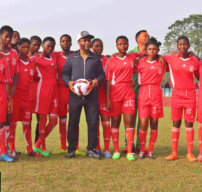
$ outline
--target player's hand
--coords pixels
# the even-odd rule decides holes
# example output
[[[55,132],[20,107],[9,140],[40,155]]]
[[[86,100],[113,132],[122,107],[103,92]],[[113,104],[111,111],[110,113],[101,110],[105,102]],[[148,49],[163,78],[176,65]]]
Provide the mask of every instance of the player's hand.
[[[159,61],[164,67],[166,64],[166,62],[162,55],[159,55]]]
[[[74,84],[77,82],[73,81],[69,81],[69,84],[68,85],[70,90],[75,94],[76,94],[75,90],[74,89]]]
[[[113,53],[112,56],[118,56],[118,53]]]
[[[11,97],[8,97],[8,114],[11,114],[13,110],[13,103]]]
[[[105,104],[107,109],[110,110],[111,110],[112,107],[111,102],[110,100],[106,100],[106,104]]]
[[[97,79],[92,80],[90,81],[91,87],[91,89],[98,87],[99,83]]]
[[[130,83],[130,85],[133,89],[134,88],[136,83],[134,83],[136,82],[132,80]]]

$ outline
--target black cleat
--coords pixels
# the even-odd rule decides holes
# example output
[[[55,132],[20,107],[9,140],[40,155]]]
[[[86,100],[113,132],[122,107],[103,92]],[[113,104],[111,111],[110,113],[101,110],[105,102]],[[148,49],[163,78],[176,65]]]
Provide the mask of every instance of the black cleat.
[[[73,152],[67,152],[65,156],[66,158],[71,159],[69,158],[74,158],[75,156],[75,151],[71,151]]]
[[[91,149],[93,150],[88,150],[87,153],[87,157],[91,157],[97,159],[101,159],[101,155],[99,155],[97,151],[95,150],[97,149]]]

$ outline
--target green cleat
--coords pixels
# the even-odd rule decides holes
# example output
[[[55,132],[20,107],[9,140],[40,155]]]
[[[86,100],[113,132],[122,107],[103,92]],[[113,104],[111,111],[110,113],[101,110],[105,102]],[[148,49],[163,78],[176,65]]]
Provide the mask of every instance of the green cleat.
[[[33,145],[33,150],[36,152],[41,154],[42,152],[41,148],[35,148]]]
[[[42,151],[40,154],[46,157],[49,157],[50,155],[51,154],[47,151]]]
[[[66,149],[61,149],[52,153],[53,154],[63,154],[67,153],[67,149],[65,150]]]
[[[111,157],[116,160],[116,159],[120,159],[120,153],[118,152],[114,152],[113,156]]]
[[[127,159],[130,161],[135,161],[137,159],[135,158],[133,153],[128,153],[127,155]]]
[[[86,156],[86,153],[83,152],[77,149],[75,152],[75,155],[84,156]]]

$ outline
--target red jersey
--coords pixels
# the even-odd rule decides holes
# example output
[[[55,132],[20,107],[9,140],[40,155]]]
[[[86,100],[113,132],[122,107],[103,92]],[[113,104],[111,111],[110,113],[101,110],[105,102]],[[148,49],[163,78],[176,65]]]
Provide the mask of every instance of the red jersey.
[[[202,90],[202,60],[200,60],[199,63],[199,89]]]
[[[22,61],[24,60],[19,59],[18,61],[19,71],[19,75],[18,84],[17,82],[16,90],[21,90],[29,92],[30,88],[30,85],[33,80],[33,78],[36,72],[35,67],[33,63],[30,59],[26,62]]]
[[[140,60],[137,67],[138,75],[138,84],[141,85],[160,85],[162,81],[166,66],[165,68],[158,60],[153,61],[149,61],[148,62],[147,57],[145,57],[141,59]]]
[[[61,77],[62,70],[64,66],[65,62],[67,58],[68,57],[64,56],[62,52],[58,52],[57,55],[57,68],[58,80],[58,84],[64,84],[64,82]]]
[[[18,73],[19,73],[19,69],[17,61],[18,61],[18,55],[16,51],[12,49],[11,50],[10,48],[8,53],[0,52],[0,55],[4,56],[7,60],[9,64],[9,68],[11,80],[12,80],[15,74]]]
[[[171,84],[174,89],[189,90],[195,90],[194,75],[196,73],[198,73],[199,67],[199,63],[198,59],[192,56],[186,59],[181,58],[179,54],[175,55],[168,55],[164,57],[167,63],[168,63],[170,74]]]
[[[98,89],[98,103],[101,104],[105,104],[106,98],[106,82],[104,82]],[[103,69],[105,72],[106,72],[105,68],[106,70],[107,57],[103,55],[102,54],[101,58]]]
[[[135,97],[134,92],[132,87],[130,87],[130,82],[131,82],[134,70],[134,63],[136,56],[140,56],[142,54],[138,53],[132,53],[128,54],[122,58],[115,56],[112,57],[108,59],[107,63],[106,72],[106,80],[111,81],[111,99],[113,102],[117,102],[127,100]]]
[[[49,58],[45,58],[42,53],[38,56],[40,57],[33,57],[34,64],[35,64],[38,75],[41,79],[46,80],[54,80],[56,81],[57,76],[57,72],[56,59],[55,55],[53,55]]]
[[[5,57],[1,57],[0,55],[0,83],[10,83],[11,81],[9,70],[9,64],[6,59]]]

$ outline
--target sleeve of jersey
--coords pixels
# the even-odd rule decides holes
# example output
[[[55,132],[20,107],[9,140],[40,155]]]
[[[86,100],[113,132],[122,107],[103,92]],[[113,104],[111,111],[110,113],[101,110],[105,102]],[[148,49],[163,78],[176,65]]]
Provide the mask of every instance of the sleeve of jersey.
[[[132,52],[134,53],[128,53],[128,55],[130,55],[135,61],[135,58],[141,56],[145,56],[145,53],[141,52],[142,53],[136,53]]]
[[[111,59],[108,59],[106,65],[106,73],[105,71],[106,75],[106,80],[111,81],[112,79],[111,65]]]
[[[62,70],[62,71],[61,75],[62,79],[67,87],[68,87],[69,81],[70,83],[70,78],[72,74],[71,58],[72,57],[68,57]]]
[[[104,70],[102,64],[101,60],[98,61],[97,75],[97,79],[99,83],[100,86],[105,80],[106,79]]]
[[[194,73],[195,77],[199,78],[199,69],[202,63],[202,62],[197,59],[196,60],[194,68]]]
[[[170,55],[165,55],[167,56],[163,56],[164,59],[166,63],[165,70],[165,72],[169,72],[170,71],[169,68]]]
[[[19,73],[19,65],[18,60],[19,62],[19,57],[17,53],[15,54],[16,64],[15,69],[15,73]]]

